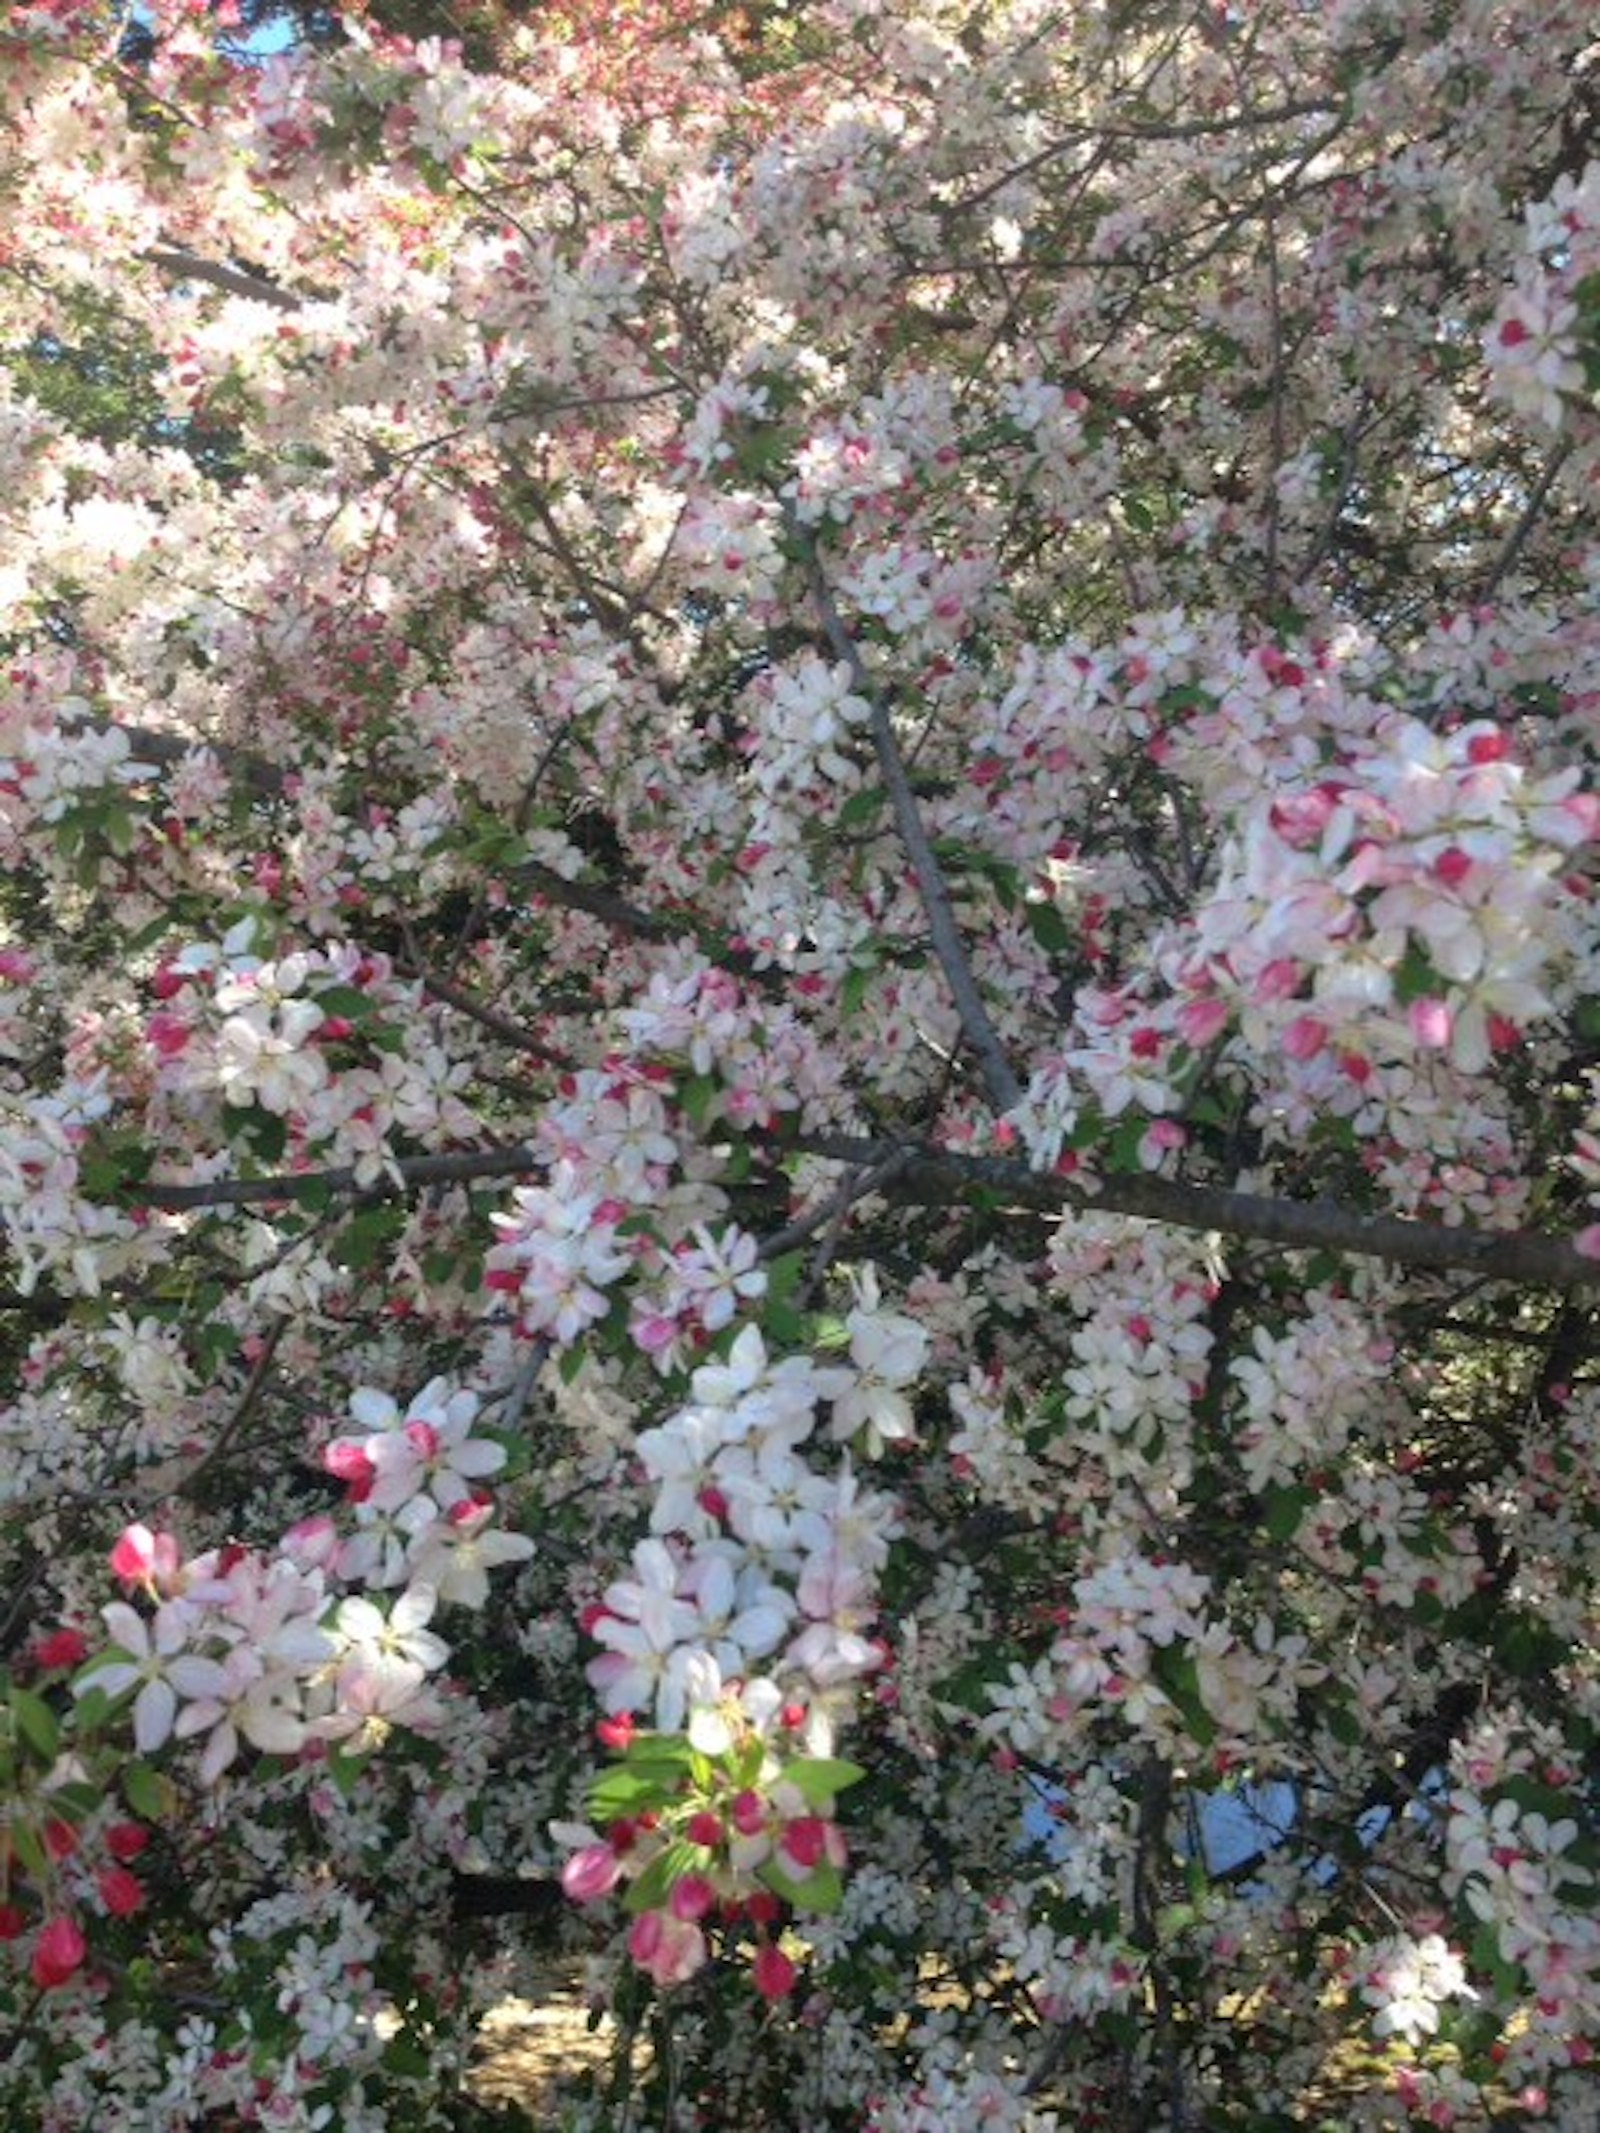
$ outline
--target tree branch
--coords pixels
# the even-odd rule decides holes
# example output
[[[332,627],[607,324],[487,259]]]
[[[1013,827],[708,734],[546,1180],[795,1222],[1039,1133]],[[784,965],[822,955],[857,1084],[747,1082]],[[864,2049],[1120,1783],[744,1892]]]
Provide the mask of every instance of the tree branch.
[[[869,705],[871,736],[900,837],[910,859],[926,914],[935,951],[956,1005],[962,1028],[976,1055],[991,1104],[998,1113],[1008,1111],[1021,1101],[1023,1091],[983,1002],[956,920],[946,883],[921,818],[915,795],[898,747],[888,707],[841,618],[813,543],[787,503],[784,512],[791,531],[804,542],[809,580],[817,611],[830,647],[848,669],[853,686]]]
[[[549,1158],[521,1145],[400,1159],[384,1177],[370,1183],[359,1180],[354,1166],[338,1166],[252,1179],[220,1180],[202,1183],[150,1184],[140,1189],[134,1203],[165,1211],[185,1211],[215,1207],[292,1203],[308,1190],[346,1193],[359,1202],[381,1201],[408,1187],[519,1177],[546,1166]]]
[[[432,970],[427,964],[410,923],[402,917],[401,928],[406,945],[409,968],[429,997],[449,1007],[496,1035],[512,1047],[545,1064],[569,1070],[577,1064],[569,1053],[541,1041],[514,1018],[479,998],[476,994]]]
[[[1007,1207],[1116,1213],[1188,1230],[1216,1232],[1286,1249],[1328,1251],[1432,1271],[1467,1270],[1487,1279],[1554,1289],[1600,1288],[1600,1262],[1585,1257],[1563,1238],[1537,1232],[1497,1232],[1366,1213],[1334,1201],[1280,1199],[1151,1175],[1112,1175],[1091,1187],[1002,1158],[969,1156],[919,1147],[898,1175],[878,1188],[887,1199],[945,1205],[988,1194]],[[836,1135],[801,1135],[793,1144],[798,1151],[863,1167],[879,1165],[901,1144]]]
[[[1111,1175],[1092,1187],[1006,1159],[956,1154],[911,1144],[823,1134],[798,1136],[791,1149],[876,1173],[867,1188],[902,1204],[949,1206],[988,1199],[1008,1208],[1115,1213],[1187,1230],[1218,1233],[1288,1250],[1326,1251],[1430,1271],[1466,1270],[1488,1280],[1559,1290],[1600,1288],[1600,1262],[1586,1257],[1562,1237],[1526,1231],[1495,1232],[1367,1213],[1329,1200],[1287,1200],[1149,1175]],[[168,1211],[292,1202],[309,1188],[347,1193],[362,1201],[381,1200],[410,1187],[520,1177],[547,1166],[548,1158],[523,1145],[401,1158],[382,1179],[363,1184],[349,1165],[256,1179],[147,1185],[132,1203]]]
[[[286,311],[298,310],[308,301],[319,300],[292,292],[246,271],[200,257],[183,250],[161,247],[146,251],[142,257],[159,270],[180,279],[205,284],[230,294]]]
[[[1485,600],[1491,598],[1518,563],[1529,539],[1537,525],[1554,484],[1571,454],[1571,440],[1563,440],[1549,456],[1515,525],[1479,588],[1478,597]]]

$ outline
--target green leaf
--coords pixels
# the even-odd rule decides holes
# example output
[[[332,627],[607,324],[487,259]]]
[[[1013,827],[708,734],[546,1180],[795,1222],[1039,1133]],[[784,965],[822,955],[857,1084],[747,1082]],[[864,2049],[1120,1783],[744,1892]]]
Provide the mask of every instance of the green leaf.
[[[433,2057],[426,2043],[402,2028],[389,2038],[382,2050],[380,2063],[385,2069],[398,2075],[415,2078],[425,2077],[434,2071]]]
[[[44,1698],[30,1690],[14,1684],[9,1693],[9,1700],[17,1731],[47,1765],[54,1762],[59,1751],[60,1729],[56,1715]]]
[[[1155,1649],[1152,1657],[1151,1671],[1178,1711],[1192,1737],[1202,1747],[1209,1746],[1216,1739],[1217,1725],[1206,1708],[1200,1689],[1198,1663],[1186,1646],[1175,1644]]]
[[[824,1805],[832,1801],[838,1793],[861,1781],[868,1774],[862,1767],[841,1759],[820,1758],[793,1762],[784,1769],[784,1779],[795,1787],[810,1805]]]
[[[1566,1642],[1541,1622],[1516,1613],[1505,1613],[1495,1625],[1495,1659],[1520,1681],[1543,1681],[1568,1657]]]
[[[1124,1116],[1112,1130],[1102,1149],[1102,1158],[1105,1168],[1118,1174],[1137,1174],[1142,1172],[1141,1150],[1150,1122],[1143,1112],[1133,1112]]]
[[[103,811],[102,828],[107,843],[117,856],[126,856],[133,850],[138,838],[135,819],[129,810],[121,804],[111,803]]]
[[[1425,949],[1415,939],[1409,943],[1394,976],[1395,999],[1400,1006],[1408,1006],[1419,999],[1439,997],[1444,991],[1444,982]]]
[[[1506,1778],[1497,1789],[1498,1796],[1513,1801],[1523,1813],[1537,1814],[1549,1821],[1557,1821],[1572,1816],[1573,1799],[1568,1793],[1521,1774],[1516,1774]]]
[[[818,1915],[828,1915],[838,1910],[843,1900],[843,1883],[838,1870],[828,1861],[822,1861],[809,1876],[802,1880],[797,1879],[772,1860],[758,1871],[758,1877],[767,1888],[798,1910]]]
[[[336,984],[317,991],[310,996],[325,1015],[353,1021],[369,1018],[376,1010],[376,1004],[371,995],[355,987]]]
[[[330,1246],[329,1255],[334,1263],[355,1270],[364,1270],[376,1264],[404,1226],[404,1211],[398,1208],[383,1206],[366,1209],[355,1216]]]
[[[347,1800],[354,1796],[363,1770],[371,1759],[370,1755],[344,1753],[335,1747],[328,1755],[326,1766],[328,1774],[341,1796]]]
[[[842,1012],[848,1015],[855,1015],[863,1005],[876,973],[872,966],[854,966],[847,974],[840,988],[840,1004]]]
[[[172,914],[163,914],[133,934],[125,944],[124,953],[130,957],[141,953],[152,946],[170,931],[176,922]]]
[[[1158,700],[1157,708],[1163,713],[1172,714],[1190,710],[1203,711],[1215,709],[1218,699],[1205,689],[1193,684],[1184,684],[1164,692]]]
[[[81,1158],[78,1176],[79,1183],[86,1197],[96,1200],[113,1199],[123,1183],[123,1167],[114,1155],[103,1149]]]
[[[1489,1976],[1502,2000],[1519,1999],[1526,1988],[1526,1978],[1520,1966],[1509,1962],[1502,1953],[1496,1931],[1492,1925],[1486,1922],[1479,1926],[1471,1945],[1472,1968]]]
[[[51,1786],[50,1799],[73,1821],[80,1822],[86,1819],[103,1804],[104,1794],[98,1786],[87,1781],[74,1781],[63,1785]]]
[[[691,1075],[678,1088],[676,1100],[697,1130],[704,1131],[721,1094],[720,1083],[711,1076]]]
[[[675,1788],[671,1773],[632,1770],[624,1766],[607,1772],[595,1782],[588,1796],[588,1811],[592,1819],[603,1824],[661,1806],[670,1798]]]
[[[170,1810],[175,1798],[175,1791],[170,1782],[148,1764],[136,1761],[125,1765],[120,1772],[120,1781],[124,1797],[135,1814],[148,1821],[161,1821]]]
[[[587,1352],[581,1347],[575,1345],[565,1349],[558,1358],[558,1371],[564,1385],[572,1385],[583,1370]]]
[[[657,1907],[665,1901],[674,1886],[688,1874],[701,1871],[704,1863],[701,1851],[683,1840],[674,1839],[666,1845],[629,1889],[625,1901],[626,1910],[632,1915]]]
[[[1281,1543],[1289,1540],[1298,1529],[1306,1510],[1316,1500],[1315,1492],[1305,1488],[1273,1485],[1262,1494],[1261,1524],[1271,1540]]]
[[[102,1729],[110,1718],[114,1708],[112,1699],[98,1686],[79,1686],[85,1677],[81,1675],[74,1680],[73,1689],[76,1717],[76,1729],[80,1737],[92,1735]]]
[[[626,1768],[679,1775],[689,1771],[696,1760],[696,1752],[686,1737],[674,1734],[646,1732],[635,1736],[626,1750],[624,1761]]]
[[[839,810],[838,825],[848,831],[861,828],[874,821],[886,803],[887,795],[882,787],[872,786],[858,791],[849,797]]]
[[[1323,1722],[1330,1737],[1341,1745],[1354,1748],[1365,1741],[1365,1728],[1360,1718],[1347,1703],[1333,1703],[1325,1712]]]
[[[8,1837],[12,1847],[30,1876],[35,1882],[42,1883],[49,1879],[50,1870],[43,1846],[33,1825],[20,1816],[8,1823]]]
[[[1049,954],[1065,954],[1073,944],[1072,931],[1054,902],[1034,900],[1026,902],[1024,910],[1027,923],[1037,944]]]
[[[226,1106],[223,1115],[224,1130],[229,1140],[242,1146],[260,1163],[270,1166],[278,1164],[283,1158],[287,1144],[287,1123],[285,1119],[261,1106],[253,1104],[247,1107]]]

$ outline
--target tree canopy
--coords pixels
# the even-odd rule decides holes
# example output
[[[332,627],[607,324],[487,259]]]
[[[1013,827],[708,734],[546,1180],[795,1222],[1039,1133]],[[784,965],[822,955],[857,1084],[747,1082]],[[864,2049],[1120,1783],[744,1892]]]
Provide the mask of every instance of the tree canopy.
[[[611,2055],[545,2107],[571,2133],[1540,2125],[1592,2130],[1600,2029],[1600,537],[1600,55],[1588,0],[1179,0],[378,6],[32,0],[0,37],[0,2059],[5,2122],[102,2133],[409,2132],[489,2123],[461,2078],[484,2009],[579,1961]]]

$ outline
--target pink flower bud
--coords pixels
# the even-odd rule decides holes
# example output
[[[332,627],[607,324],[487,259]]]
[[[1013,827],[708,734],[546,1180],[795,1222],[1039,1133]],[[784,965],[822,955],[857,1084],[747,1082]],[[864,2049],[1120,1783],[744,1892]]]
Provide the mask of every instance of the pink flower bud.
[[[1414,1040],[1424,1048],[1438,1050],[1448,1048],[1451,1038],[1454,1022],[1448,1006],[1443,1000],[1431,997],[1413,1001],[1408,1012],[1408,1021]]]
[[[768,1942],[758,1949],[753,1966],[753,1976],[756,1989],[766,2000],[776,2001],[785,1997],[793,1990],[797,1976],[794,1962],[777,1946]]]
[[[568,1858],[562,1867],[561,1880],[564,1893],[574,1902],[585,1904],[596,1902],[610,1894],[621,1877],[622,1870],[620,1858],[608,1843],[585,1847]]]
[[[125,1529],[111,1551],[110,1566],[114,1574],[126,1584],[142,1583],[153,1576],[156,1559],[156,1539],[147,1526],[136,1522]]]
[[[329,1443],[323,1454],[323,1463],[326,1471],[355,1489],[367,1494],[377,1477],[377,1469],[363,1445],[358,1440],[341,1438]]]
[[[669,1901],[672,1914],[679,1920],[695,1921],[704,1916],[716,1902],[716,1893],[711,1881],[702,1875],[692,1873],[685,1876],[674,1885]]]
[[[97,1877],[97,1885],[108,1912],[113,1916],[121,1918],[131,1917],[144,1907],[145,1893],[142,1883],[126,1867],[114,1864],[101,1869]]]
[[[1213,995],[1188,1002],[1177,1013],[1177,1028],[1184,1042],[1193,1048],[1202,1048],[1210,1044],[1226,1028],[1231,1016],[1230,1006],[1223,997]]]
[[[807,1875],[820,1864],[826,1852],[826,1824],[821,1817],[805,1816],[796,1819],[787,1826],[782,1837],[781,1851]]]
[[[765,1828],[767,1819],[767,1804],[759,1794],[747,1789],[738,1795],[732,1803],[731,1818],[736,1829],[743,1836],[756,1836]]]
[[[45,1672],[73,1667],[81,1663],[88,1653],[88,1641],[80,1630],[68,1627],[49,1633],[33,1648],[32,1656],[36,1665]]]
[[[76,1922],[68,1918],[58,1917],[50,1921],[41,1931],[31,1959],[31,1972],[35,1983],[42,1991],[65,1985],[81,1965],[87,1953],[86,1939]]]
[[[1283,1048],[1288,1057],[1298,1062],[1305,1063],[1316,1057],[1327,1041],[1327,1031],[1324,1025],[1313,1017],[1302,1015],[1289,1024],[1283,1035]]]

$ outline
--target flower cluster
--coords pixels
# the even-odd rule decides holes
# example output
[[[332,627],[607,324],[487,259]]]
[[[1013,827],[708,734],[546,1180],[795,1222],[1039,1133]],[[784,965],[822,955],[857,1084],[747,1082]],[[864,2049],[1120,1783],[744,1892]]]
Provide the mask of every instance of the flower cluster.
[[[109,1565],[129,1595],[101,1607],[107,1646],[93,1654],[77,1632],[63,1633],[39,1658],[48,1667],[80,1663],[71,1686],[88,1726],[110,1726],[126,1714],[139,1757],[157,1756],[177,1743],[199,1749],[193,1772],[200,1787],[215,1788],[247,1749],[267,1757],[364,1756],[381,1747],[397,1728],[436,1734],[449,1716],[433,1680],[449,1662],[450,1646],[428,1626],[441,1605],[481,1610],[488,1598],[488,1569],[529,1559],[533,1541],[493,1525],[495,1505],[480,1483],[506,1462],[503,1446],[470,1433],[478,1401],[437,1379],[402,1412],[389,1396],[365,1387],[350,1402],[363,1435],[334,1439],[323,1454],[328,1471],[346,1483],[354,1530],[345,1534],[326,1515],[300,1521],[269,1552],[230,1545],[185,1558],[174,1535],[137,1522],[123,1530]],[[77,1823],[98,1798],[68,1767],[66,1778],[46,1779],[39,1796],[48,1815],[21,1854],[36,1879],[45,1880],[46,1856],[69,1857],[78,1849]],[[88,1947],[77,1921],[58,1912],[41,1925],[30,1960],[38,1983],[64,1984],[80,1969]],[[141,1908],[142,1892],[124,1867],[144,1846],[141,1832],[119,1826],[104,1833],[111,1860],[94,1883],[102,1910],[123,1917]],[[40,1703],[28,1722],[54,1745],[56,1718]],[[403,1588],[387,1605],[350,1588]],[[23,1930],[24,1913],[7,1911],[11,1939]]]
[[[589,1790],[589,1813],[607,1832],[602,1843],[586,1828],[559,1829],[557,1834],[579,1845],[563,1867],[563,1886],[578,1902],[593,1903],[623,1885],[633,1922],[627,1939],[630,1956],[661,1987],[683,1984],[705,1966],[713,1937],[751,1928],[757,1937],[751,1975],[757,1992],[770,2001],[784,1998],[795,1987],[796,1967],[776,1931],[787,1909],[825,1913],[838,1907],[847,1846],[833,1816],[836,1796],[866,1773],[844,1760],[796,1752],[795,1736],[805,1725],[804,1713],[785,1705],[774,1682],[759,1678],[724,1697],[702,1696],[684,1740],[653,1733],[617,1735],[624,1759]]]

